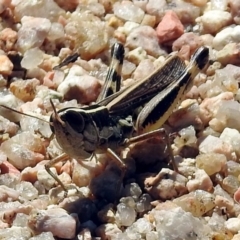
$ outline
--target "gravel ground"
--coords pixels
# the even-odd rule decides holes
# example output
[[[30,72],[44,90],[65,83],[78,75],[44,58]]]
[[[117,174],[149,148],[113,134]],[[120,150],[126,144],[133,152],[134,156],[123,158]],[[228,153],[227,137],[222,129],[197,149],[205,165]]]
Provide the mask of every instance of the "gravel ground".
[[[239,88],[240,76],[240,0],[177,0],[167,1],[159,0],[127,1],[105,0],[62,1],[44,0],[39,1],[23,0],[1,0],[0,5],[0,104],[35,117],[25,116],[0,106],[0,240],[43,240],[66,239],[81,240],[85,239],[128,240],[193,240],[240,239],[240,92]],[[170,135],[171,147],[178,168],[178,172],[172,170],[169,161],[169,151],[163,138],[151,138],[125,148],[117,148],[117,154],[127,166],[125,172],[105,153],[97,153],[88,161],[82,156],[66,156],[63,162],[56,163],[51,170],[69,190],[67,197],[57,182],[49,175],[44,166],[52,159],[65,153],[52,133],[49,122],[53,109],[50,98],[57,110],[69,107],[81,108],[95,103],[105,79],[110,61],[110,48],[116,42],[123,43],[125,50],[125,57],[122,70],[122,89],[148,76],[165,63],[169,54],[175,52],[184,64],[188,65],[194,52],[202,46],[209,48],[210,63],[193,79],[193,85],[163,126]],[[80,55],[76,61],[54,70],[66,57],[76,53]],[[77,136],[74,143],[81,141]]]

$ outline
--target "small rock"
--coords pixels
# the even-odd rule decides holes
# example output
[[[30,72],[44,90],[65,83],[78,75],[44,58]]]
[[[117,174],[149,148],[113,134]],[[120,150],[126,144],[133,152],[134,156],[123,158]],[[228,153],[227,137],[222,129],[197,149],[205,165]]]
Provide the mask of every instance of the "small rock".
[[[52,209],[33,211],[30,215],[28,221],[28,225],[33,231],[40,232],[52,232],[53,236],[66,239],[71,239],[75,237],[76,225],[77,224],[76,219],[67,213],[64,209],[57,207]]]
[[[2,133],[6,133],[10,135],[8,136],[12,136],[16,135],[17,131],[19,130],[19,126],[18,125],[14,123],[9,121],[9,120],[5,118],[0,115],[0,132]]]
[[[26,80],[17,80],[11,83],[10,86],[10,91],[18,98],[25,102],[30,101],[32,101],[35,97],[36,92],[36,88],[39,84],[40,86],[40,81],[36,79],[30,79]]]
[[[228,2],[230,1],[226,0],[219,1],[217,0],[211,0],[211,9],[216,10],[221,10],[223,11],[228,9]]]
[[[131,22],[141,23],[142,20],[144,16],[144,11],[140,8],[133,4],[132,2],[128,1],[123,1],[122,3],[118,2],[116,2],[113,6],[113,11],[116,16],[127,21],[133,21]]]
[[[222,184],[222,188],[231,195],[234,195],[237,190],[238,190],[239,184],[238,178],[235,177],[231,175],[228,175],[228,176],[224,178]]]
[[[13,189],[3,185],[1,186],[0,187],[0,201],[3,202],[7,202],[14,201],[18,200],[18,199],[20,195],[21,194],[17,191]]]
[[[50,232],[42,232],[44,233],[40,233],[39,235],[29,238],[29,240],[44,240],[42,239],[47,240],[55,240],[55,238],[54,238],[52,233]]]
[[[2,14],[6,9],[11,7],[11,1],[9,0],[1,0],[0,5],[0,14]]]
[[[21,18],[21,23],[22,23],[21,27],[18,32],[18,36],[17,45],[21,51],[25,51],[32,48],[36,47],[40,47],[46,38],[51,26],[51,23],[49,19],[43,18],[39,18],[31,17],[27,14]],[[50,10],[48,9],[49,10],[45,12],[47,12]]]
[[[149,194],[146,194],[146,193],[142,195],[136,203],[136,206],[135,207],[137,212],[140,213],[150,210],[152,207],[151,203],[152,199]]]
[[[217,51],[221,50],[229,43],[238,43],[240,39],[239,38],[240,26],[236,25],[238,26],[230,26],[225,28],[216,34],[216,35],[213,40],[213,46]]]
[[[207,226],[202,223],[201,220],[195,217],[190,213],[185,211],[179,207],[168,210],[152,210],[151,215],[153,216],[156,227],[158,234],[158,239],[196,239],[197,237],[200,239],[208,239],[210,232],[211,234],[211,229]]]
[[[16,19],[16,21],[20,21],[24,16],[27,16],[40,17],[48,19],[52,22],[57,22],[57,21],[60,16],[64,16],[65,11],[61,8],[59,7],[55,1],[51,0],[43,0],[40,2],[32,2],[28,0],[24,0],[22,1],[18,1],[14,3],[15,7],[14,11]]]
[[[133,50],[128,52],[126,56],[127,59],[137,65],[141,65],[141,61],[142,63],[147,57],[147,52],[141,47],[139,47]]]
[[[57,22],[53,22],[51,25],[51,27],[49,32],[47,38],[48,39],[51,41],[60,40],[58,39],[64,38],[64,29],[63,25]]]
[[[130,48],[130,49],[134,49],[138,47],[140,47],[144,49],[148,54],[155,57],[159,57],[161,55],[166,55],[166,54],[165,50],[161,49],[159,45],[158,38],[156,31],[151,28],[152,27],[146,26],[140,26],[138,27],[133,29],[133,30],[128,36],[126,40],[126,46]]]
[[[23,169],[26,167],[31,166],[35,166],[36,164],[44,159],[44,155],[41,153],[45,152],[44,147],[40,138],[33,134],[29,132],[23,132],[19,134],[6,141],[1,145],[1,149],[8,157],[9,162],[19,169]]]
[[[188,33],[183,33],[178,39],[174,41],[172,47],[173,51],[180,51],[181,57],[183,54],[183,48],[184,50],[185,46],[188,46],[189,48],[187,55],[185,54],[184,53],[185,58],[190,59],[190,57],[194,52],[196,49],[203,45],[203,41],[200,36],[197,35],[192,32],[186,32]]]
[[[184,28],[181,22],[178,17],[174,11],[167,11],[165,15],[162,20],[158,25],[156,29],[157,35],[159,39],[159,42],[162,43],[174,40],[178,38],[183,34],[184,30]]]
[[[188,181],[186,186],[187,186],[189,192],[191,192],[195,190],[200,189],[206,191],[211,192],[212,188],[213,188],[213,184],[210,178],[204,170],[200,169],[199,169],[195,172],[194,177],[196,177],[192,180],[190,180]]]
[[[145,14],[143,19],[141,23],[141,25],[148,25],[146,26],[154,27],[156,24],[156,17],[148,14]],[[139,2],[138,0],[137,2]],[[142,0],[141,2],[143,2]]]
[[[222,133],[221,132],[220,139],[221,139],[225,142],[231,145],[238,156],[240,156],[240,151],[239,147],[240,141],[240,134],[238,130],[229,128],[225,128]],[[238,163],[237,165],[239,165]]]
[[[218,206],[221,210],[221,208],[226,208],[227,212],[231,212],[234,206],[234,205],[233,201],[228,200],[228,199],[221,196],[217,195],[215,199],[215,203],[217,207]]]
[[[236,130],[240,131],[240,122],[236,120],[240,117],[240,105],[238,101],[221,101],[219,107],[215,109],[215,118],[213,118],[213,120],[209,122],[209,125],[214,129],[216,129],[214,124],[211,124],[212,121],[215,120],[219,121],[222,125],[223,126],[222,130],[227,127],[229,128],[238,129]]]
[[[129,196],[133,197],[134,200],[137,200],[140,196],[142,194],[142,190],[141,189],[137,183],[131,183],[127,185],[126,185],[124,189],[124,194],[125,196]]]
[[[190,0],[189,2],[196,6],[200,7],[204,7],[208,1],[206,0]]]
[[[6,55],[0,55],[0,74],[6,75],[10,75],[11,74],[13,69],[13,65],[12,63]]]
[[[153,62],[149,59],[144,59],[138,62],[140,62],[139,64],[136,68],[132,75],[133,79],[138,80],[144,79],[144,77],[146,77],[152,73],[155,69]],[[134,50],[130,52],[136,51]]]
[[[191,212],[195,217],[199,217],[203,215],[215,207],[215,196],[212,194],[202,190],[197,190],[195,191],[190,193],[174,199],[173,202],[174,203],[181,207],[184,211]]]
[[[10,163],[6,160],[7,161],[2,162],[0,165],[1,174],[9,173],[16,174],[20,174],[20,171],[16,168]]]
[[[224,46],[224,48],[216,53],[216,60],[220,62],[220,63],[224,65],[229,64],[234,64],[238,65],[240,62],[239,58],[240,54],[240,44],[238,43],[228,43],[228,44]]]
[[[227,229],[233,233],[238,233],[236,232],[240,231],[240,219],[238,218],[231,218],[227,220],[224,225],[226,228]]]
[[[202,16],[196,19],[196,22],[200,23],[202,28],[202,31],[205,33],[215,34],[219,32],[220,30],[226,26],[228,26],[232,21],[232,17],[230,13],[226,11],[216,10],[209,10],[211,11],[206,11]]]
[[[38,192],[36,188],[32,185],[32,183],[24,181],[22,181],[22,182],[16,185],[16,190],[20,193],[21,197],[27,200],[32,200],[38,197]]]
[[[79,103],[86,104],[92,102],[96,100],[100,92],[101,86],[99,80],[94,77],[86,75],[82,76],[69,76],[59,85],[58,90],[61,94],[63,94],[65,99],[68,100],[76,99]]]
[[[236,192],[234,194],[234,200],[238,203],[240,203],[240,188],[238,188]]]
[[[205,169],[203,170],[210,176],[216,173],[221,171],[224,168],[227,161],[226,156],[222,154],[216,153],[214,153],[210,151],[210,152],[205,153],[201,154],[196,157],[196,166],[201,169]]]
[[[231,14],[235,23],[236,24],[240,24],[240,2],[237,0],[229,0],[228,3],[230,8]]]
[[[13,30],[10,28],[4,28],[0,33],[0,40],[4,42],[4,47],[2,48],[6,50],[6,52],[11,51],[14,45],[17,40],[17,32]],[[1,5],[0,7],[0,13],[1,11]]]
[[[29,49],[24,53],[24,54],[23,58],[21,62],[21,66],[24,68],[28,69],[32,69],[37,67],[43,62],[44,56],[44,52],[42,51],[37,47]]]
[[[227,168],[227,173],[230,175],[237,177],[240,175],[240,164],[237,162],[230,160],[229,162],[228,160],[226,164]]]
[[[96,230],[96,235],[102,239],[106,239],[113,238],[118,234],[123,232],[118,228],[118,226],[116,224],[108,223],[106,224],[100,225]]]
[[[10,235],[12,239],[19,239],[19,236],[24,239],[30,239],[30,238],[32,235],[30,230],[26,227],[22,227],[12,226],[14,227],[3,229],[1,229],[0,234],[0,239],[9,239],[9,237]]]
[[[118,225],[119,226],[130,226],[135,222],[136,218],[136,214],[135,209],[129,206],[124,203],[119,203],[117,206],[117,210],[115,218]]]
[[[201,159],[205,158],[206,156],[212,158],[211,161],[217,161],[211,166],[213,167],[219,171],[220,165],[221,167],[226,163],[226,158],[223,156],[218,162],[218,159],[220,155],[214,155],[214,154],[218,154],[217,153],[225,155],[227,158],[228,159],[232,159],[233,155],[233,150],[232,146],[217,137],[216,137],[209,135],[199,144],[199,150],[201,154],[205,154],[207,153],[211,155],[204,155],[203,156],[199,155],[199,160],[199,161],[203,162]],[[209,170],[207,169],[204,170],[208,173]],[[216,163],[217,165],[219,167],[216,167]],[[212,156],[211,153],[213,154],[213,155]]]

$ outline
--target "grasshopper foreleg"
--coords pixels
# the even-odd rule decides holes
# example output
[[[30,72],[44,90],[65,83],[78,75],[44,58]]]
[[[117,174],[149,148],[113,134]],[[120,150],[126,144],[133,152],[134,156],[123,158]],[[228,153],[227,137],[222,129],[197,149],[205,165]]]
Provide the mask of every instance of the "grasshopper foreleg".
[[[46,164],[45,163],[45,168],[46,170],[53,178],[62,188],[64,191],[64,198],[66,198],[68,194],[68,189],[66,187],[58,177],[58,176],[53,173],[50,168],[56,164],[56,163],[65,161],[69,159],[69,156],[66,154],[64,153],[51,160]],[[76,190],[78,191],[77,188]]]

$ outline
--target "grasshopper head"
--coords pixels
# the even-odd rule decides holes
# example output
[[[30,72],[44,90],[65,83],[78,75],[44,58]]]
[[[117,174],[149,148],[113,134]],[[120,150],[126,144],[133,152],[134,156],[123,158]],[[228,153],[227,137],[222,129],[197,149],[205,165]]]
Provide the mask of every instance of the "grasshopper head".
[[[95,150],[98,142],[98,137],[96,133],[96,129],[89,119],[87,117],[84,111],[79,108],[68,108],[62,109],[57,112],[53,105],[54,111],[50,118],[50,125],[52,130],[56,137],[56,139],[63,150],[67,154],[71,157],[76,158],[86,158],[90,157]]]

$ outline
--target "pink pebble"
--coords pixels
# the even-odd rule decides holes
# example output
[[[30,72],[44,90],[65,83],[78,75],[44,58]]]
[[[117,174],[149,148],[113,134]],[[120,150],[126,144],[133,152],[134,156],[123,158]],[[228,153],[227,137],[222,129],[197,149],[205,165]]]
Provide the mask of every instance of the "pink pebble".
[[[234,200],[238,203],[240,203],[240,188],[238,188],[236,192],[234,194]]]
[[[10,163],[8,161],[4,161],[0,166],[1,172],[1,174],[10,173],[16,174],[20,174],[20,171],[16,168]]]
[[[156,31],[159,39],[159,42],[162,43],[176,39],[182,35],[184,31],[184,28],[176,13],[173,11],[167,11],[165,15],[162,20],[157,27]]]

